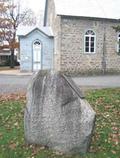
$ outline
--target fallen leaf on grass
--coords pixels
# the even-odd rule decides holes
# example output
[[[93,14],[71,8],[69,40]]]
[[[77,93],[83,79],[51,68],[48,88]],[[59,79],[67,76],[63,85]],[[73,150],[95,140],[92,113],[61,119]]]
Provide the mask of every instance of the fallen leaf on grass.
[[[13,126],[18,126],[18,122],[17,122],[13,124],[15,125]]]
[[[0,139],[2,139],[3,135],[4,134],[0,133]]]
[[[9,148],[13,150],[15,149],[17,145],[14,143],[13,143],[9,145]]]
[[[63,154],[63,153],[58,151],[54,151],[53,153],[58,156],[62,156]]]
[[[46,148],[43,146],[39,148],[41,149],[39,150],[44,150]]]
[[[116,154],[116,151],[112,150],[111,152],[114,154]]]

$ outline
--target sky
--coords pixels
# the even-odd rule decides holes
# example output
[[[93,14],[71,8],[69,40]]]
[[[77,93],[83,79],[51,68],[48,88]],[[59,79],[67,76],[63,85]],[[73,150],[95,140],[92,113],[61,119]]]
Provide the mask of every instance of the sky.
[[[82,17],[82,15],[86,16],[99,17],[103,17],[116,18],[120,18],[120,10],[119,12],[120,4],[120,0],[75,0],[73,3],[73,0],[55,0],[58,4],[58,13],[62,13],[61,12],[66,15],[68,15],[72,14],[79,15],[79,13]],[[18,1],[22,1],[23,6],[27,6],[25,7],[30,8],[37,14],[35,15],[39,15],[44,11],[45,5],[45,0],[20,0]],[[92,7],[93,9],[90,8]],[[61,5],[62,3],[62,7]],[[103,14],[105,15],[102,15]]]
[[[56,8],[56,12],[57,14],[70,15],[81,16],[92,17],[96,17],[111,18],[116,19],[120,18],[120,0],[73,0],[54,0],[55,2]]]
[[[16,4],[17,5],[21,4],[20,5],[21,12],[27,9],[31,9],[35,14],[33,15],[36,16],[37,23],[36,24],[36,25],[41,26],[43,26],[44,10],[45,8],[45,1],[47,0],[10,0],[10,2]]]
[[[45,0],[25,0],[26,5],[25,3],[26,7],[27,7],[32,9],[36,14],[40,11],[42,10],[43,12],[45,4]]]

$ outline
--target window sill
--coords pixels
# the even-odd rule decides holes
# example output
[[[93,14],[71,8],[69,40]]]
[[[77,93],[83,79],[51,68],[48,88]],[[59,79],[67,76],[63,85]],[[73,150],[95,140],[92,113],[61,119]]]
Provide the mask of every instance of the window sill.
[[[85,52],[82,54],[88,55],[92,55],[96,54],[96,52],[88,53],[89,52]]]

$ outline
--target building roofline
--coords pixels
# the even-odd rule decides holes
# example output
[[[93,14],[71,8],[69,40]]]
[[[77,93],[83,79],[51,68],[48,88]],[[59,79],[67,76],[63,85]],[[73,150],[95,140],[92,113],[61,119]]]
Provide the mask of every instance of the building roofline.
[[[51,38],[55,37],[53,35],[49,35],[47,34],[37,27],[35,28],[28,33],[24,35],[18,35],[18,37],[23,37],[27,36],[36,30],[37,30],[46,36],[50,37]]]
[[[65,17],[68,18],[66,17],[73,18],[78,18],[76,19],[80,18],[84,19],[88,19],[93,20],[91,19],[100,20],[104,20],[116,22],[120,22],[120,19],[107,18],[97,17],[91,17],[83,16],[71,15],[67,15],[57,14],[57,16]]]

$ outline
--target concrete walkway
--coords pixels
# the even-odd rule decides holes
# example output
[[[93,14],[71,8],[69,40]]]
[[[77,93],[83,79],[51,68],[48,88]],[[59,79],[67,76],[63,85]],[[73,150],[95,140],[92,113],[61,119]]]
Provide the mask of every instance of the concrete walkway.
[[[34,73],[30,72],[22,72],[18,69],[11,69],[7,70],[0,70],[0,75],[12,75],[23,76],[32,75]]]

